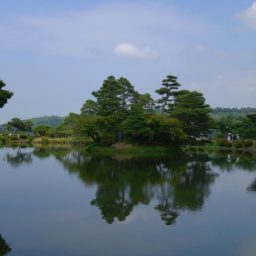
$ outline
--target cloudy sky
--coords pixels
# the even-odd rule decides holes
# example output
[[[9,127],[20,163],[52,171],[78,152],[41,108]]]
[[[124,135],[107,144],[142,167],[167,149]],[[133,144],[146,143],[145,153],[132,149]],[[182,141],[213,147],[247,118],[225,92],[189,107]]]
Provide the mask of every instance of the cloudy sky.
[[[14,117],[27,118],[48,115],[66,115],[70,112],[79,112],[84,101],[91,97],[91,91],[99,88],[106,77],[110,75],[127,77],[139,92],[150,92],[155,97],[154,91],[160,86],[163,78],[169,73],[177,76],[184,89],[203,91],[208,103],[213,107],[220,106],[225,107],[256,107],[256,0],[217,0],[213,1],[191,0],[122,0],[117,1],[105,0],[0,0],[0,78],[7,84],[6,88],[14,92],[14,96],[4,108],[0,110],[0,124]]]

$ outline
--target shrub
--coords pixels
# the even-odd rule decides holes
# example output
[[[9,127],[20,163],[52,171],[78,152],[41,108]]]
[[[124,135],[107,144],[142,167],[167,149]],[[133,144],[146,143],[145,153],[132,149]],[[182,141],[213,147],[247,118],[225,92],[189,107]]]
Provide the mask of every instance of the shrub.
[[[234,147],[237,148],[243,148],[243,142],[241,141],[237,141],[235,142],[234,143]]]
[[[230,142],[225,139],[219,139],[218,141],[217,139],[217,144],[221,147],[228,147],[228,148],[232,147],[232,143]]]
[[[46,138],[42,138],[41,142],[42,140],[42,144],[48,144],[49,142],[50,141]]]
[[[245,140],[244,143],[244,147],[247,148],[254,146],[253,145],[253,141],[251,140]]]
[[[9,137],[9,140],[12,141],[18,141],[18,137],[16,135],[12,135],[13,136]]]
[[[20,139],[26,140],[28,137],[29,136],[25,134],[21,134],[20,137]]]

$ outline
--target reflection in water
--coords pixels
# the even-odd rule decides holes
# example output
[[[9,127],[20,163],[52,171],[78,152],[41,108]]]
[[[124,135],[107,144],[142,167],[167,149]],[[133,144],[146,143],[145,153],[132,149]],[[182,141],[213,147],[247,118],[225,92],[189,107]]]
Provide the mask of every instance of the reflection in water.
[[[256,160],[255,153],[249,152],[238,151],[234,152],[230,151],[220,151],[215,153],[215,154],[211,156],[211,160],[213,165],[219,167],[221,171],[232,171],[236,169],[237,168],[247,171],[255,171],[256,169]]]
[[[216,153],[211,157],[211,159],[212,165],[220,168],[221,171],[232,171],[238,168],[245,171],[256,171],[256,157],[255,152],[238,151],[234,152],[230,151],[220,151]],[[256,191],[256,180],[255,180],[248,186],[247,191],[252,192]]]
[[[0,256],[2,256],[7,255],[10,251],[11,253],[11,249],[4,239],[1,235],[0,233]]]
[[[17,167],[23,163],[28,164],[32,163],[32,153],[28,152],[22,152],[22,149],[18,149],[15,153],[7,153],[4,159],[8,163],[13,167]]]
[[[149,204],[153,199],[158,201],[155,208],[166,225],[174,224],[181,211],[185,209],[193,211],[201,209],[210,192],[210,185],[214,182],[216,175],[211,170],[207,154],[198,156],[194,154],[171,155],[163,158],[137,159],[126,159],[118,160],[108,157],[102,157],[90,156],[79,151],[74,151],[70,152],[64,149],[60,151],[52,150],[51,154],[55,156],[69,172],[77,174],[82,181],[87,185],[97,184],[97,190],[95,196],[90,205],[96,206],[100,209],[103,219],[108,223],[112,223],[116,220],[123,221],[130,215],[136,205],[141,204]],[[35,150],[36,156],[39,150]]]
[[[217,174],[212,171],[212,167],[219,167],[220,171],[232,171],[238,167],[243,170],[252,171],[256,171],[256,158],[247,152],[238,152],[222,151],[210,154],[193,152],[181,153],[172,153],[165,157],[151,158],[135,158],[130,159],[93,156],[79,150],[70,150],[66,148],[61,149],[51,148],[37,148],[30,152],[26,152],[19,149],[14,154],[6,153],[5,160],[10,164],[15,167],[23,163],[32,163],[32,154],[38,158],[46,158],[52,155],[63,164],[64,168],[70,173],[76,174],[86,186],[97,185],[97,190],[94,197],[91,201],[91,205],[98,207],[100,209],[102,217],[107,223],[112,223],[116,220],[123,221],[131,214],[135,206],[141,204],[147,205],[152,202],[156,202],[154,209],[159,212],[160,217],[166,225],[173,225],[183,210],[196,211],[202,209],[204,203],[210,192],[210,187],[214,182]],[[256,180],[246,189],[249,191],[256,191]]]
[[[247,191],[254,192],[256,192],[256,178],[250,185],[247,189]]]

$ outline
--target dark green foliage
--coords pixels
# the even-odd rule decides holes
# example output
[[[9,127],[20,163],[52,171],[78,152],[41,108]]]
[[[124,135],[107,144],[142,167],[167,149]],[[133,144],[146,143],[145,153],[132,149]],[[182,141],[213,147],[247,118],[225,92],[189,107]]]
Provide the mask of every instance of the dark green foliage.
[[[7,128],[9,131],[26,132],[31,132],[32,130],[32,122],[28,121],[23,121],[18,118],[14,118],[10,120],[7,124]]]
[[[256,139],[256,125],[255,125],[253,117],[249,118],[250,117],[241,117],[225,116],[227,117],[223,117],[216,119],[214,119],[215,127],[215,128],[218,132],[220,137],[226,137],[227,133],[238,134],[239,134],[240,138],[243,139]]]
[[[152,138],[153,133],[151,129],[149,128],[148,121],[144,112],[143,108],[139,105],[133,105],[131,109],[131,110],[130,114],[122,124],[124,134],[125,138],[129,141],[136,142],[143,142],[150,141]]]
[[[116,117],[125,113],[129,110],[131,105],[134,101],[134,96],[135,98],[136,93],[133,87],[127,79],[121,77],[117,80],[114,76],[109,76],[103,83],[102,87],[97,91],[92,92],[93,96],[97,99],[97,114],[104,116],[116,116]]]
[[[238,148],[243,148],[243,142],[241,141],[236,141],[233,143],[234,147],[240,149]]]
[[[244,143],[243,143],[245,148],[248,148],[253,146],[253,141],[251,140],[245,140]]]
[[[143,109],[146,114],[153,114],[155,111],[155,103],[150,94],[146,93],[147,94],[138,94],[136,95],[135,100],[136,104],[140,105]]]
[[[162,87],[156,90],[156,94],[157,92],[161,97],[157,102],[158,105],[156,106],[161,110],[162,114],[163,112],[167,112],[167,113],[171,111],[173,107],[174,102],[176,98],[178,87],[179,89],[180,85],[177,81],[177,77],[172,75],[167,75],[167,76],[162,82]]]
[[[253,114],[248,114],[247,117],[252,123],[256,125],[256,113],[251,113]]]
[[[86,100],[84,104],[81,109],[81,115],[92,115],[97,113],[98,111],[97,103],[95,101],[91,100]]]
[[[232,143],[228,141],[225,139],[218,139],[217,142],[220,147],[228,147],[228,148],[232,147]]]
[[[178,89],[180,85],[177,81],[177,77],[168,75],[162,82],[162,87],[156,92],[163,97],[157,101],[159,107],[164,114],[157,114],[155,103],[149,93],[141,94],[138,93],[127,79],[122,77],[117,79],[113,76],[109,76],[104,82],[99,90],[92,92],[96,100],[86,100],[83,106],[79,117],[72,127],[73,133],[89,137],[93,142],[109,145],[119,142],[126,141],[130,141],[134,143],[153,144],[180,144],[186,142],[189,136],[198,136],[203,133],[206,134],[208,130],[210,121],[209,114],[210,110],[202,94],[198,92],[182,91],[178,94]]]
[[[100,116],[94,115],[81,115],[79,118],[77,125],[75,128],[75,132],[81,135],[84,135],[90,138],[95,142],[100,142],[102,138],[104,132],[105,122],[104,118]]]
[[[249,148],[253,147],[254,143],[253,140],[243,140],[233,141],[229,141],[225,139],[218,139],[217,142],[220,147],[233,148],[240,149],[245,148]]]
[[[7,90],[2,89],[5,87],[5,83],[1,80],[0,81],[0,108],[1,108],[7,103],[8,99],[10,99],[13,95],[13,93]]]
[[[198,137],[203,134],[207,134],[210,127],[210,118],[209,114],[211,110],[207,104],[205,104],[205,99],[202,93],[196,91],[192,91],[182,90],[177,93],[175,103],[171,115],[181,121],[183,125],[183,130],[189,135],[194,137]]]
[[[11,253],[11,249],[10,246],[9,246],[1,235],[0,233],[0,255],[2,256],[7,255],[10,251]]]
[[[39,135],[40,136],[44,136],[48,135],[50,128],[49,126],[44,125],[40,125],[36,127],[33,129],[33,131],[34,133]]]
[[[153,140],[155,143],[162,144],[178,143],[182,143],[186,141],[187,137],[187,136],[182,129],[182,123],[178,120],[174,118],[172,118],[162,114],[157,114],[150,116],[149,121],[150,128],[152,129],[153,133]]]

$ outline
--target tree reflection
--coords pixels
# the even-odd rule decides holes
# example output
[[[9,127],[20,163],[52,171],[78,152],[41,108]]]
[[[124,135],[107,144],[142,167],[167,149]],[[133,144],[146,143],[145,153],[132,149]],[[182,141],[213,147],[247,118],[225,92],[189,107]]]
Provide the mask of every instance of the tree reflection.
[[[39,158],[41,159],[48,158],[51,154],[52,153],[48,150],[50,149],[44,148],[35,148],[33,151],[33,155],[34,155]]]
[[[226,150],[222,151],[218,151],[211,155],[211,159],[213,166],[215,166],[219,167],[221,171],[232,171],[238,168],[245,171],[255,171],[256,169],[256,159],[255,154],[251,152],[241,151],[233,151],[235,152],[229,151],[224,151]]]
[[[256,178],[249,186],[247,189],[247,191],[254,192],[256,192]]]
[[[19,149],[14,153],[7,153],[4,159],[13,167],[17,167],[22,164],[28,164],[32,163],[33,159],[32,158],[32,153],[30,152],[24,152],[20,149]]]
[[[1,235],[0,233],[0,256],[2,256],[7,255],[10,251],[11,253],[11,249],[4,239]]]
[[[56,152],[52,152],[69,172],[77,174],[82,181],[87,185],[97,184],[97,190],[94,198],[91,202],[91,205],[96,206],[100,209],[102,217],[107,223],[112,223],[116,220],[123,221],[130,215],[136,205],[141,204],[149,204],[153,199],[157,200],[157,204],[155,208],[166,225],[170,225],[175,223],[177,218],[185,208],[194,211],[202,208],[205,200],[210,192],[210,185],[214,182],[216,175],[211,170],[207,154],[198,156],[194,154],[171,155],[170,157],[126,159],[124,158],[114,159],[110,157],[98,157],[85,154],[80,151],[73,151],[69,153],[65,152],[59,153],[55,155]]]
[[[210,189],[216,178],[217,174],[212,171],[212,167],[218,166],[221,171],[229,171],[239,168],[243,170],[252,171],[256,170],[256,159],[249,153],[244,152],[238,153],[230,152],[217,152],[210,154],[195,151],[183,153],[177,152],[164,157],[139,158],[129,158],[121,157],[115,158],[98,156],[89,154],[80,150],[70,150],[66,148],[38,148],[33,151],[34,156],[40,158],[45,158],[53,156],[62,163],[65,169],[71,174],[77,175],[82,182],[87,186],[96,185],[95,197],[91,199],[91,205],[97,207],[100,211],[103,219],[108,223],[112,223],[115,221],[125,221],[127,217],[131,214],[136,205],[144,204],[155,203],[155,209],[159,214],[162,221],[167,225],[171,225],[175,223],[184,210],[195,211],[202,209],[206,199],[210,194]],[[5,158],[7,162],[16,167],[22,163],[32,163],[31,151],[30,153],[25,150],[19,149],[14,154],[8,153]],[[248,187],[248,191],[256,191],[256,180]]]

